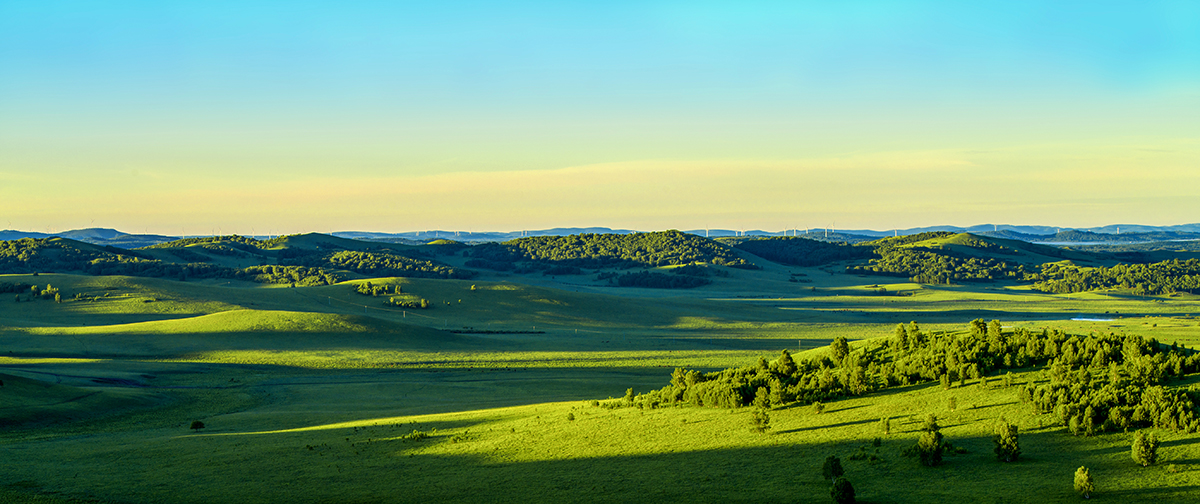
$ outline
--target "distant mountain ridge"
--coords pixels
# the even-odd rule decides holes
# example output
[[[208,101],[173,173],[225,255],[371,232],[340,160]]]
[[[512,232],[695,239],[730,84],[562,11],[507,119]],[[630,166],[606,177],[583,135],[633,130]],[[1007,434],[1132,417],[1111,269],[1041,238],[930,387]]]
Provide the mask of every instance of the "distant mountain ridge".
[[[966,232],[986,236],[1049,244],[1122,244],[1200,239],[1200,223],[1166,226],[1151,226],[1124,224],[1085,228],[988,224],[965,227],[953,226],[933,226],[882,231],[814,228],[778,231],[715,229],[695,229],[682,232],[712,238],[735,237],[767,237],[800,236],[822,241],[841,241],[857,243],[890,236],[904,236],[933,231]],[[500,242],[528,236],[563,236],[583,234],[633,234],[641,231],[600,227],[571,227],[534,230],[499,232],[484,232],[433,230],[392,233],[361,231],[333,231],[332,236],[357,240],[414,245],[442,239],[464,242]],[[184,237],[149,234],[131,234],[108,228],[88,228],[54,233],[10,230],[0,231],[0,241],[30,238],[63,237],[97,245],[134,249],[177,240]],[[253,236],[260,239],[269,238],[265,236]]]

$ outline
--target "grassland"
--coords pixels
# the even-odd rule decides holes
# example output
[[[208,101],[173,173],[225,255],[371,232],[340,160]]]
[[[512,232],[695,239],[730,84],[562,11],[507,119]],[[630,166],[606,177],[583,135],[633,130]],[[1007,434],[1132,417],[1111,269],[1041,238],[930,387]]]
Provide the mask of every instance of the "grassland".
[[[910,386],[832,403],[820,415],[804,404],[773,410],[767,435],[751,431],[749,409],[598,407],[591,401],[663,387],[675,366],[712,370],[749,364],[787,348],[802,358],[821,355],[835,336],[858,340],[889,335],[896,322],[918,321],[926,330],[957,331],[973,318],[998,319],[1011,326],[1136,334],[1194,347],[1200,340],[1200,296],[1138,296],[1118,291],[1054,296],[1015,285],[933,286],[899,282],[894,278],[831,274],[832,269],[785,267],[763,262],[763,270],[735,270],[706,287],[685,291],[612,288],[587,275],[558,277],[489,273],[470,280],[370,279],[432,301],[430,310],[400,309],[354,291],[359,280],[331,286],[294,288],[233,282],[49,274],[0,276],[0,281],[56,286],[65,302],[0,300],[0,451],[0,502],[550,502],[555,501],[830,502],[819,468],[827,455],[839,455],[862,502],[1049,502],[1077,500],[1069,481],[1076,466],[1087,465],[1096,479],[1096,499],[1114,502],[1189,501],[1200,495],[1200,438],[1161,430],[1163,462],[1142,469],[1128,457],[1130,433],[1075,437],[1019,402],[1014,389],[969,382],[963,387]],[[948,440],[967,451],[932,469],[900,455],[917,437],[917,417],[938,413]],[[1018,463],[1000,464],[991,453],[991,430],[1000,417],[1020,425],[1023,454]],[[1018,374],[1017,382],[1044,379],[1035,369]],[[890,435],[877,427],[882,417],[893,418]],[[206,428],[188,429],[198,419]]]

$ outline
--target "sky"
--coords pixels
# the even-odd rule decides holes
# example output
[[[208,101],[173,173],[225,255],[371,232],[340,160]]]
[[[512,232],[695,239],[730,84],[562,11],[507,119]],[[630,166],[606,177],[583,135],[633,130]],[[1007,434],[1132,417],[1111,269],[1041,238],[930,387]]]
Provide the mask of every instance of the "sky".
[[[888,229],[936,225],[1019,224],[1083,227],[1116,224],[1168,225],[1200,222],[1200,2],[1035,2],[809,1],[404,2],[208,1],[204,2],[0,0],[0,228],[47,232],[92,227],[165,234],[450,230],[487,231],[595,226],[646,230],[711,228],[780,230],[793,228]]]

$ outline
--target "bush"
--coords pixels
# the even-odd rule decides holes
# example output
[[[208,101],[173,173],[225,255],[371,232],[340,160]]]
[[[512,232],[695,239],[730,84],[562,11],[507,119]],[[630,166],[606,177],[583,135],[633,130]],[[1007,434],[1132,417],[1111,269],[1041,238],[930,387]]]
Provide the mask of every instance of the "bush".
[[[997,429],[993,440],[995,445],[994,452],[996,453],[998,460],[1005,462],[1012,462],[1018,459],[1021,452],[1018,440],[1018,427],[1007,422],[1003,422]]]
[[[938,465],[942,462],[943,454],[945,450],[945,445],[942,434],[936,430],[923,432],[920,437],[916,446],[916,451],[921,464],[930,467]]]
[[[1089,471],[1086,467],[1082,466],[1077,469],[1074,475],[1074,488],[1082,497],[1086,499],[1090,498],[1090,494],[1094,492],[1094,483]]]
[[[1148,436],[1141,431],[1137,431],[1135,435],[1131,448],[1131,455],[1133,459],[1144,467],[1154,464],[1157,459],[1157,448],[1159,444],[1159,440],[1152,434]]]
[[[844,473],[844,471],[839,458],[831,455],[825,459],[822,470],[822,474],[825,479],[829,479],[831,482],[836,483],[836,479],[841,477]]]
[[[751,421],[752,424],[755,430],[760,433],[764,433],[770,429],[769,422],[770,421],[768,411],[764,408],[755,408]]]
[[[840,477],[833,483],[831,490],[831,496],[834,501],[839,504],[853,504],[855,501],[855,492],[850,482],[844,478]]]
[[[190,423],[190,429],[195,430],[197,430],[205,428],[205,424],[201,421],[197,420]]]

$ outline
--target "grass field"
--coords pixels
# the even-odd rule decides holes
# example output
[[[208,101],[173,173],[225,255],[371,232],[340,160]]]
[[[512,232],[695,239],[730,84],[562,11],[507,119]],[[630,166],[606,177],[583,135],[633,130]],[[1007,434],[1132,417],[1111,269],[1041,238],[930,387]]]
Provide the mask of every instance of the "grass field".
[[[0,276],[0,282],[49,283],[63,291],[64,302],[0,300],[0,451],[0,502],[556,502],[560,501],[831,502],[819,469],[826,455],[840,455],[861,502],[1026,502],[1075,501],[1070,478],[1080,464],[1090,467],[1098,488],[1093,498],[1108,502],[1192,501],[1200,494],[1200,438],[1161,431],[1163,462],[1142,469],[1129,458],[1130,433],[1075,438],[1018,402],[1013,388],[910,386],[831,403],[821,415],[802,405],[773,410],[767,435],[751,430],[749,409],[597,407],[591,401],[663,387],[675,367],[714,369],[747,365],[787,347],[801,357],[820,354],[837,335],[856,340],[890,335],[895,323],[917,321],[927,331],[958,331],[974,318],[999,319],[1007,326],[1137,334],[1192,347],[1200,342],[1200,297],[1136,297],[1116,292],[1052,296],[1007,285],[935,286],[899,283],[887,278],[828,274],[816,268],[769,267],[759,271],[737,271],[707,287],[682,292],[611,288],[568,277],[487,276],[473,280],[373,279],[432,301],[430,310],[398,309],[354,292],[356,283],[303,288],[75,275]],[[966,450],[938,468],[925,468],[900,453],[916,441],[917,417],[938,413],[949,441]],[[1001,417],[1021,426],[1022,460],[1003,465],[991,454],[991,429]],[[1017,382],[1042,379],[1038,370],[1019,374]],[[878,423],[890,416],[892,434],[882,435]],[[812,282],[787,282],[798,271]],[[206,428],[188,429],[198,419]]]

